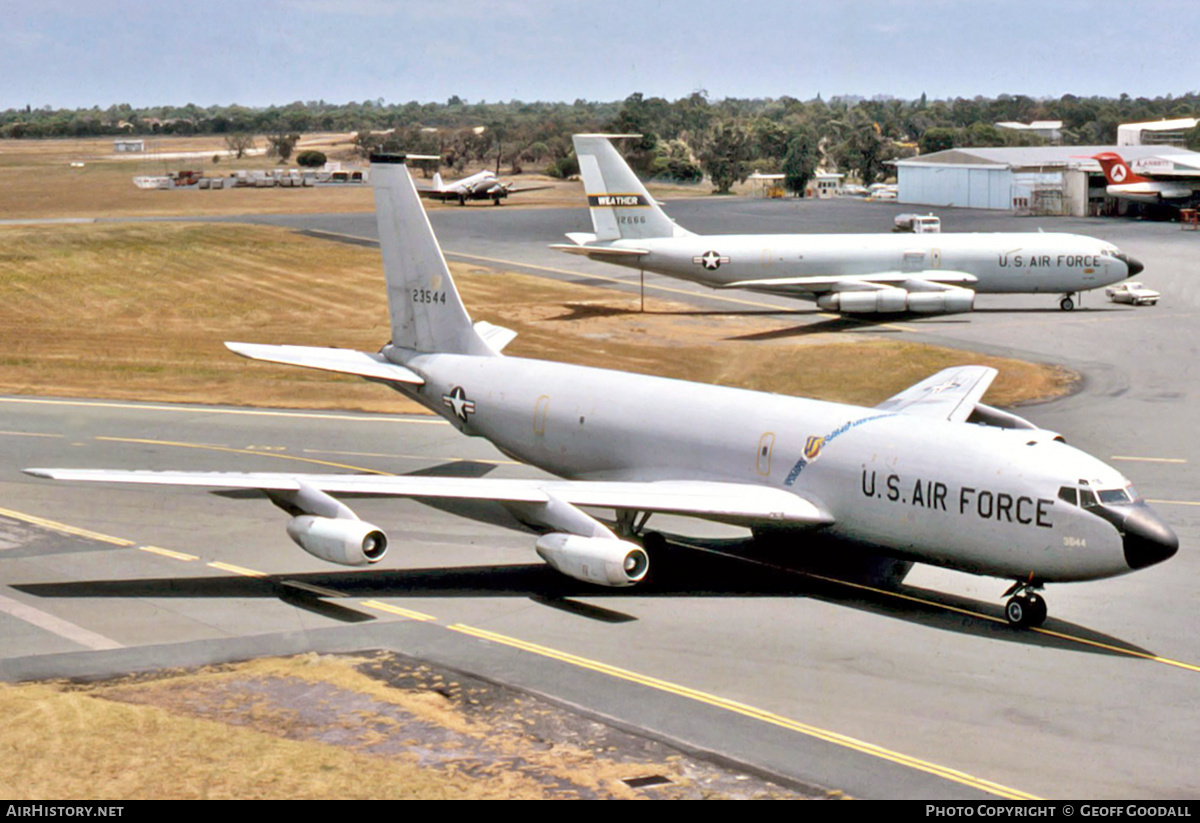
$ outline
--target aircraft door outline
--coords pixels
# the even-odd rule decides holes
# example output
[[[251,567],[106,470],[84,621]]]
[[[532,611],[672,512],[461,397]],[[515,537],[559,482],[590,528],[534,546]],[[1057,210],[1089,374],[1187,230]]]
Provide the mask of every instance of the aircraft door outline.
[[[764,432],[759,439],[756,455],[756,470],[759,475],[765,477],[770,475],[771,469],[771,460],[773,453],[773,449],[775,442],[775,434],[772,432]]]

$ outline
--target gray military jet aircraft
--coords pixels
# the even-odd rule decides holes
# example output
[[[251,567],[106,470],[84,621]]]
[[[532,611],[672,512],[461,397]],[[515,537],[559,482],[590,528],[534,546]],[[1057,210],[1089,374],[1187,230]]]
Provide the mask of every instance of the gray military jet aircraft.
[[[767,235],[695,235],[668,218],[608,139],[635,135],[575,135],[573,139],[586,189],[594,233],[568,233],[571,244],[556,244],[550,248],[600,261],[722,288],[739,288],[812,300],[822,309],[857,314],[908,312],[930,314],[971,311],[976,293],[1059,293],[1059,307],[1068,312],[1075,307],[1079,292],[1099,288],[1138,274],[1145,267],[1107,241],[1068,233],[857,234]]]
[[[29,469],[32,475],[56,479],[262,490],[290,516],[286,532],[308,553],[334,563],[360,567],[383,559],[388,541],[382,529],[360,520],[336,495],[497,500],[537,533],[536,550],[553,568],[571,577],[602,586],[630,586],[642,580],[662,536],[644,529],[649,515],[665,513],[699,517],[794,539],[798,555],[816,533],[902,561],[919,561],[1014,580],[1005,614],[1014,625],[1035,625],[1046,617],[1045,601],[1035,593],[1046,583],[1105,578],[1163,561],[1177,552],[1178,539],[1119,472],[1027,421],[979,402],[996,371],[979,365],[946,369],[871,409],[854,406],[501,355],[512,333],[488,324],[471,324],[401,156],[375,156],[372,171],[393,338],[379,353],[313,347],[228,343],[230,349],[249,358],[353,374],[391,387],[438,413],[466,435],[484,437],[505,453],[564,479],[511,479],[325,474]],[[615,525],[584,512],[587,506],[616,510]]]

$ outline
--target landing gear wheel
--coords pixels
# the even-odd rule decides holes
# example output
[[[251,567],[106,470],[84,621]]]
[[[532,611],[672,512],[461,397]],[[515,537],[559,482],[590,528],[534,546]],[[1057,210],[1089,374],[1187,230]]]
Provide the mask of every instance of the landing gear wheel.
[[[1005,616],[1010,624],[1019,627],[1036,627],[1042,625],[1047,615],[1047,607],[1045,601],[1039,595],[1030,593],[1017,595],[1011,598],[1005,606]]]
[[[1060,301],[1060,310],[1069,312],[1075,308],[1075,304],[1073,300],[1070,296],[1064,296]]]

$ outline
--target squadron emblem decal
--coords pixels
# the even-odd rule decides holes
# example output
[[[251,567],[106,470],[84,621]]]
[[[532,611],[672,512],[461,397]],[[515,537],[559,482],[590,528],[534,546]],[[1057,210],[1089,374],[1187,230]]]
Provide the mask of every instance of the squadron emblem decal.
[[[448,408],[452,409],[454,413],[462,422],[466,423],[469,415],[474,413],[476,409],[476,405],[474,401],[467,399],[464,389],[460,386],[456,386],[449,394],[442,396],[443,404]]]
[[[814,461],[819,455],[826,438],[811,436],[807,438],[803,452],[805,458],[810,462]]]
[[[707,270],[717,270],[722,263],[729,263],[731,259],[727,256],[721,256],[717,251],[710,250],[703,254],[692,258],[693,263],[702,265]]]
[[[793,486],[806,467],[815,463],[822,453],[823,449],[839,437],[852,430],[866,423],[895,416],[892,412],[883,414],[873,415],[848,422],[830,432],[824,436],[807,436],[802,453],[784,480],[784,486]]]

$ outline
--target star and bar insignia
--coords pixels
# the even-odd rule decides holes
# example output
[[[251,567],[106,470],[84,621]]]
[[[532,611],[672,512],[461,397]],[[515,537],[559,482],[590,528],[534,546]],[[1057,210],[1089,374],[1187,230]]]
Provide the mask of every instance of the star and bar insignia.
[[[464,389],[460,386],[456,386],[449,394],[442,396],[443,404],[448,408],[452,409],[455,415],[463,422],[467,422],[468,416],[475,412],[476,406],[474,401],[467,399]]]
[[[717,251],[710,250],[703,254],[692,258],[693,263],[702,265],[707,270],[717,270],[722,263],[729,263],[731,259],[727,256],[721,256]]]

